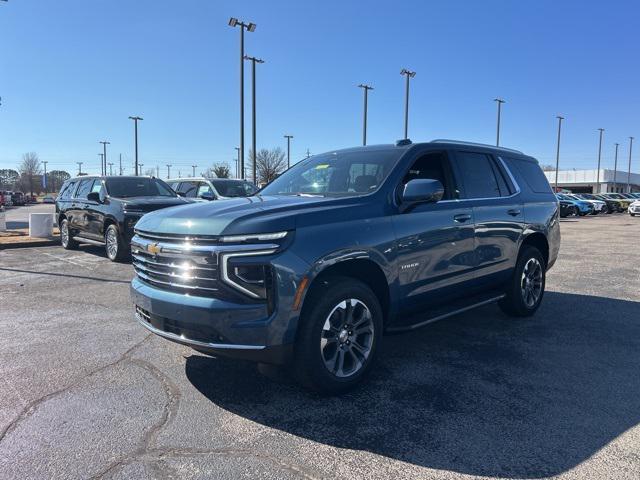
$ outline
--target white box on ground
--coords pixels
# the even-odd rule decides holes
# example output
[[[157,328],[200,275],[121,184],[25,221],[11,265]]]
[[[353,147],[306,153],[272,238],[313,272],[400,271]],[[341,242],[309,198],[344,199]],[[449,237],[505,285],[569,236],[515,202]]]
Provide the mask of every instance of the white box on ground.
[[[50,238],[53,234],[53,214],[47,213],[30,213],[29,218],[29,236],[37,238]]]
[[[6,231],[6,218],[5,213],[4,211],[0,211],[0,232],[5,231]]]

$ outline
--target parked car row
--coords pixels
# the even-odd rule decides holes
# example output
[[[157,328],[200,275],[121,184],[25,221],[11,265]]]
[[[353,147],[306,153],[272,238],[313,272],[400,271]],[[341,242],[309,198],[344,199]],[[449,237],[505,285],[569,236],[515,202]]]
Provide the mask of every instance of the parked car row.
[[[407,331],[469,309],[496,301],[509,316],[532,316],[543,299],[546,272],[556,261],[560,244],[559,205],[537,161],[521,152],[503,148],[447,140],[415,144],[405,139],[393,145],[362,147],[331,152],[304,159],[256,193],[254,188],[238,180],[174,179],[167,183],[153,177],[80,177],[67,180],[55,204],[63,248],[73,249],[81,242],[104,246],[109,260],[121,260],[130,253],[135,274],[131,289],[137,322],[155,334],[211,355],[226,355],[260,362],[290,365],[300,383],[321,392],[340,393],[354,386],[372,370],[385,331]]]
[[[35,198],[18,191],[10,191],[0,190],[0,206],[24,206],[28,204],[37,202]],[[53,201],[49,203],[55,203]]]
[[[640,199],[640,193],[618,193],[586,194],[558,193],[556,195],[560,204],[560,217],[620,213],[627,211],[633,216],[640,213],[636,204],[633,209],[630,208],[632,204]]]

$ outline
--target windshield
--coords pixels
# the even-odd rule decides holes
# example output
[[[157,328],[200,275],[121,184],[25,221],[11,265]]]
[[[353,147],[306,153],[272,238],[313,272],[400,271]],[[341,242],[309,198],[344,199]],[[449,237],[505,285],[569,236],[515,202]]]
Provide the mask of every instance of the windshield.
[[[337,196],[360,195],[371,193],[377,190],[390,172],[404,150],[389,150],[362,150],[347,152],[334,152],[313,156],[298,163],[262,189],[260,194],[269,195],[294,195]]]
[[[605,195],[610,198],[619,199],[624,198],[617,194],[613,193],[609,193],[609,194]]]
[[[109,178],[105,181],[108,194],[113,197],[120,198],[151,196],[176,197],[175,193],[169,186],[159,179],[143,177],[124,177],[120,178]]]
[[[226,197],[243,197],[250,196],[256,193],[258,189],[252,184],[248,182],[239,180],[210,180],[219,195]]]

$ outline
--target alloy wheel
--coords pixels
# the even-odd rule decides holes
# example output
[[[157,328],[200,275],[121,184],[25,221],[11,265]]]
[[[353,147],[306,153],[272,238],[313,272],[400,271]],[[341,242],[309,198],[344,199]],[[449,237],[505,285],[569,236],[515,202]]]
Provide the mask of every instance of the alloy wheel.
[[[521,284],[521,293],[524,302],[528,308],[533,308],[539,300],[542,294],[542,279],[543,273],[542,266],[536,258],[530,258],[526,263],[522,273]]]
[[[118,241],[116,231],[112,228],[108,228],[106,236],[106,247],[108,258],[112,259],[116,258],[118,253]]]
[[[351,298],[341,302],[332,309],[325,321],[322,331],[320,345],[322,359],[327,370],[337,377],[348,377],[355,374],[363,368],[373,348],[374,332],[374,324],[372,315],[370,310],[362,301]]]

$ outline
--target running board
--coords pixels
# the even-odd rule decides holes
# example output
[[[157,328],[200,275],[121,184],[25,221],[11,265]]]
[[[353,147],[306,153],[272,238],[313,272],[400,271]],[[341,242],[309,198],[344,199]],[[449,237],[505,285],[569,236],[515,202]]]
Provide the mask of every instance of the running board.
[[[392,333],[410,331],[414,330],[435,322],[470,310],[496,302],[505,297],[505,293],[455,310],[412,324],[397,326],[391,326],[387,328],[387,332]]]
[[[85,243],[98,246],[104,246],[106,242],[90,239],[88,239],[83,237],[75,236],[77,237],[72,237],[73,240],[78,242],[81,243]]]

